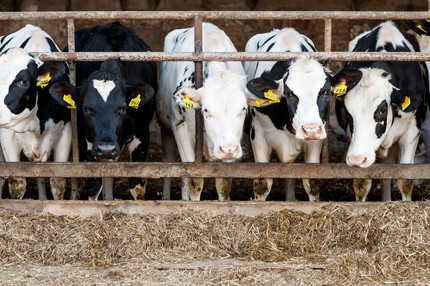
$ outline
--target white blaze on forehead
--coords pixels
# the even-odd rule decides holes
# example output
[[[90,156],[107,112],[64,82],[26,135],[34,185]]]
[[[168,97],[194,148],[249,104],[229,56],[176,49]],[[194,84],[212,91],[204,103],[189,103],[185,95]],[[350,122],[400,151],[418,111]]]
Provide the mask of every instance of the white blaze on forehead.
[[[93,81],[93,85],[94,87],[98,92],[101,96],[106,103],[111,91],[115,88],[115,84],[113,81],[97,80],[94,79]]]

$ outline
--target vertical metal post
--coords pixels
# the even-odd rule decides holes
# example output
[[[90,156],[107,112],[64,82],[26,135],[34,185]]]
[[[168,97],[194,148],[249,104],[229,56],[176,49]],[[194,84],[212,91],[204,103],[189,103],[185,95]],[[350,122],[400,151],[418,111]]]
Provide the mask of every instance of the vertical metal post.
[[[332,19],[326,19],[325,22],[325,29],[324,36],[325,40],[324,41],[325,45],[324,48],[325,52],[331,52],[332,40]],[[328,163],[329,161],[329,151],[328,149],[329,135],[327,131],[327,137],[323,142],[321,160],[322,163]],[[327,122],[326,124],[329,125],[330,113],[330,104],[329,102],[328,114],[326,114]],[[330,98],[330,101],[332,101],[332,98]]]
[[[201,112],[201,108],[195,109],[195,131],[196,129],[195,139],[196,143],[195,148],[195,162],[198,163],[202,162],[203,152],[203,116]],[[198,18],[195,18],[194,23],[194,51],[197,55],[201,54],[202,50],[202,19]],[[195,63],[195,89],[202,87],[203,81],[203,66],[201,61]]]
[[[73,162],[79,162],[78,136],[77,129],[77,114],[76,109],[70,109],[71,113],[72,137],[72,154]],[[75,28],[73,19],[67,19],[67,25],[68,47],[68,52],[75,52]],[[71,178],[71,199],[75,201],[78,197],[78,182],[77,178]],[[76,85],[76,74],[75,65],[74,61],[69,63],[70,73],[70,82],[72,85]]]

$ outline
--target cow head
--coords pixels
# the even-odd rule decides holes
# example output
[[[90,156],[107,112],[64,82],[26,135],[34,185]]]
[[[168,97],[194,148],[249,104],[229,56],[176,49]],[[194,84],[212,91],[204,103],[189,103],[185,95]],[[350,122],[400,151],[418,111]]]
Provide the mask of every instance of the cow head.
[[[187,87],[179,89],[174,95],[176,100],[179,105],[187,107],[187,103],[188,99],[201,108],[203,114],[205,131],[205,137],[208,148],[209,156],[221,160],[232,160],[241,158],[242,154],[241,142],[245,117],[247,112],[247,96],[245,85],[245,76],[238,75],[229,71],[220,71],[206,79],[203,86],[197,90]]]
[[[346,87],[346,93],[339,98],[344,101],[351,139],[347,154],[346,161],[349,166],[368,167],[374,163],[376,157],[375,153],[381,145],[391,127],[393,119],[393,106],[403,116],[411,116],[421,103],[421,97],[412,91],[406,90],[399,90],[390,83],[391,75],[383,69],[375,68],[364,68],[360,69],[345,69],[339,72],[332,80],[332,85],[334,88],[342,84]]]
[[[5,128],[11,128],[18,132],[33,131],[39,129],[39,124],[37,120],[31,120],[36,118],[36,105],[38,97],[53,83],[59,80],[64,80],[65,70],[65,64],[51,61],[44,63],[21,48],[11,48],[0,56],[0,127]],[[25,121],[30,118],[30,122]]]
[[[63,96],[68,95],[75,101],[83,120],[88,151],[92,160],[104,160],[102,159],[114,160],[118,158],[123,147],[128,142],[124,142],[124,135],[126,128],[132,128],[131,123],[127,121],[129,115],[141,112],[144,105],[152,102],[154,91],[152,87],[145,83],[140,83],[133,86],[128,86],[121,75],[120,61],[111,59],[104,62],[98,71],[93,72],[80,88],[74,91],[73,87],[64,83],[57,84],[51,87],[52,93],[56,95],[57,101],[65,105],[70,105]]]
[[[330,76],[327,71],[321,63],[311,58],[304,56],[291,63],[285,62],[277,62],[270,73],[265,73],[260,77],[249,81],[246,88],[261,99],[268,99],[273,93],[279,101],[282,96],[286,100],[288,108],[288,117],[293,129],[288,131],[295,133],[296,138],[302,140],[317,140],[326,138],[325,126],[327,110],[330,98]],[[280,80],[274,80],[272,76],[275,70],[288,70]],[[262,106],[269,104],[277,104],[275,100],[267,100]],[[283,68],[280,66],[288,64],[288,66]]]

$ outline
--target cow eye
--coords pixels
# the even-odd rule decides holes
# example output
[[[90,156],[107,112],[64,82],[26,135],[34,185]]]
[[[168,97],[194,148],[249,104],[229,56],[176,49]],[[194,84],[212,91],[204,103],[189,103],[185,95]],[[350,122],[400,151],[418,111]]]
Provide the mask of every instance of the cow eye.
[[[94,114],[94,110],[86,105],[84,105],[83,108],[83,110],[86,115],[93,116]]]
[[[247,107],[243,107],[243,108],[240,113],[240,115],[243,115],[247,113]]]
[[[121,115],[125,114],[126,110],[126,106],[124,104],[122,107],[121,105],[118,109],[117,115]]]
[[[385,108],[381,108],[378,113],[378,115],[382,116],[386,115],[387,111],[387,108],[383,107]]]
[[[28,86],[28,81],[26,79],[22,79],[24,80],[17,81],[14,86],[17,87],[24,87]]]

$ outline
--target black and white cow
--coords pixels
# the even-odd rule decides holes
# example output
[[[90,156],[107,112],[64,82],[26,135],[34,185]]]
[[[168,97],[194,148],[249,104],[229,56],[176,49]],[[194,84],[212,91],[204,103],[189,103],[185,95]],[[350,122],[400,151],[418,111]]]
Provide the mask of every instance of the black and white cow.
[[[329,70],[321,63],[307,56],[301,56],[297,60],[291,61],[267,62],[246,62],[244,66],[249,80],[247,86],[249,90],[261,99],[260,103],[251,108],[252,122],[250,130],[250,137],[253,151],[256,162],[269,162],[272,152],[276,153],[281,162],[293,162],[303,150],[306,163],[319,163],[323,140],[327,137],[325,129],[327,110],[330,98],[330,79]],[[250,52],[311,52],[316,50],[312,41],[292,28],[285,28],[281,30],[276,29],[271,32],[255,35],[247,42],[245,51]],[[254,191],[255,199],[262,201],[266,199],[272,187],[273,179],[262,178],[254,180]],[[304,187],[311,201],[319,201],[319,191],[311,183],[311,179],[303,179]],[[294,193],[286,195],[289,199],[294,197]]]
[[[20,161],[20,155],[22,151],[30,161],[47,162],[53,150],[53,160],[57,162],[64,162],[68,160],[71,148],[71,134],[70,113],[67,108],[58,104],[50,95],[49,88],[56,82],[68,80],[68,66],[62,62],[48,62],[44,63],[27,52],[59,52],[58,48],[50,36],[38,27],[28,25],[18,31],[11,34],[0,37],[0,88],[0,141],[5,161],[10,162]],[[23,197],[26,189],[26,178],[9,178],[9,189],[11,197],[19,199]],[[51,190],[54,199],[63,199],[67,180],[63,178],[50,178]],[[39,199],[46,199],[46,195],[43,190],[39,188]]]
[[[249,95],[246,89],[246,76],[240,62],[204,62],[203,67],[203,86],[196,90],[195,83],[194,64],[190,62],[162,62],[156,106],[157,116],[162,129],[163,161],[174,161],[175,143],[171,134],[172,130],[182,162],[195,162],[195,110],[189,106],[201,107],[204,119],[204,156],[211,161],[219,161],[232,162],[242,157],[243,152],[241,146],[245,116],[247,112],[247,99]],[[225,33],[217,27],[209,23],[203,23],[203,52],[236,52],[235,47]],[[164,52],[192,52],[194,48],[194,28],[176,29],[166,36],[164,46]],[[182,185],[182,200],[199,200],[204,182],[203,178],[184,178]],[[216,178],[216,187],[220,201],[228,200],[231,184],[231,179]],[[163,198],[169,198],[170,186],[170,181],[166,178],[163,193]],[[188,101],[190,105],[185,108],[183,103]]]
[[[428,92],[427,87],[427,77],[424,63],[412,62],[347,62],[344,68],[331,80],[335,96],[343,101],[336,101],[338,120],[341,126],[346,130],[350,137],[350,144],[347,152],[346,161],[349,166],[365,168],[373,164],[376,159],[375,151],[386,162],[396,162],[396,155],[399,163],[410,164],[414,162],[414,156],[420,134],[420,125],[425,116],[425,107],[423,103]],[[415,37],[398,29],[392,21],[382,23],[373,29],[358,36],[349,44],[349,51],[356,52],[419,52],[419,47]],[[371,180],[358,179],[353,181],[357,200],[364,201],[371,187]],[[401,193],[403,200],[411,200],[413,185],[412,180],[397,180],[397,184]],[[342,85],[343,91],[339,90]]]
[[[52,92],[57,95],[57,101],[67,106],[69,104],[62,97],[70,93],[77,106],[80,158],[86,161],[117,160],[124,147],[128,149],[131,161],[145,161],[149,144],[149,125],[154,113],[154,101],[153,96],[157,86],[157,70],[155,62],[122,62],[114,59],[110,59],[103,62],[77,62],[76,67],[78,89],[64,83],[59,83],[51,88]],[[150,51],[150,47],[141,39],[137,36],[133,30],[118,23],[114,22],[77,31],[75,36],[76,44],[76,51],[81,52],[99,51],[104,52],[145,52]],[[134,199],[144,199],[146,188],[146,180],[141,178],[129,178],[130,191]],[[93,200],[97,199],[103,186],[101,179],[86,179],[86,185],[89,199]]]

